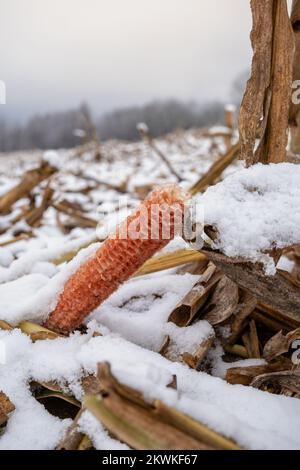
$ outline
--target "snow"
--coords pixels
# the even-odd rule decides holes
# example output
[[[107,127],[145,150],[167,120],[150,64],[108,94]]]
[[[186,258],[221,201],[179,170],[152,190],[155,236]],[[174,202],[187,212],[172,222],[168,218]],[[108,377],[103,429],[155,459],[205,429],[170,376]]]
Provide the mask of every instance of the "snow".
[[[219,377],[220,378],[225,379],[226,375],[228,369],[235,368],[240,368],[256,366],[261,366],[266,364],[266,361],[262,359],[247,359],[243,360],[240,360],[233,363],[227,362],[227,363],[221,360],[217,361],[215,361],[212,372],[215,377]]]
[[[70,421],[54,418],[29,393],[28,384],[30,380],[43,381],[50,381],[56,378],[64,387],[68,381],[70,390],[79,400],[83,396],[79,378],[85,373],[95,373],[98,361],[109,361],[116,377],[125,384],[143,392],[147,399],[159,399],[209,426],[226,436],[235,439],[241,446],[252,449],[297,449],[300,445],[300,400],[274,395],[241,386],[232,386],[220,379],[190,369],[182,364],[169,361],[158,354],[135,345],[114,334],[109,333],[104,336],[92,337],[92,330],[86,336],[77,333],[68,338],[61,338],[51,341],[38,341],[34,343],[17,329],[11,332],[0,332],[0,339],[6,346],[7,363],[0,368],[0,378],[1,388],[10,398],[17,408],[11,415],[6,432],[0,438],[0,449],[49,449],[57,445]],[[89,433],[99,449],[119,445],[107,440],[107,436],[101,428],[99,435],[96,422],[91,423],[91,417],[84,416],[80,426],[89,427]],[[167,386],[171,382],[173,374],[177,376],[178,390],[171,389]]]
[[[182,275],[163,273],[159,275],[153,275],[130,280],[122,286],[105,302],[93,312],[87,320],[94,320],[108,328],[112,331],[120,334],[129,341],[144,347],[155,351],[159,351],[164,341],[165,336],[169,334],[166,325],[170,314],[175,308],[180,300],[190,291],[200,277],[189,274]]]
[[[149,132],[149,129],[146,123],[141,122],[139,123],[138,123],[136,127],[138,131],[146,134]]]
[[[267,274],[274,275],[276,271],[274,261],[267,252],[275,248],[284,248],[300,242],[300,166],[295,164],[284,163],[267,165],[258,164],[246,169],[242,169],[229,176],[216,186],[208,188],[204,195],[195,197],[195,203],[204,206],[204,218],[205,224],[215,226],[220,234],[218,241],[214,243],[214,247],[230,257],[240,257],[253,262],[263,262]]]
[[[82,138],[86,137],[86,131],[82,129],[74,129],[72,133],[75,137]]]
[[[2,391],[6,391],[11,400],[16,407],[16,411],[11,414],[7,426],[6,431],[0,439],[0,449],[5,450],[25,450],[29,449],[36,450],[43,449],[47,450],[55,447],[65,431],[70,424],[70,420],[61,420],[49,414],[44,407],[34,398],[30,392],[28,384],[30,363],[25,363],[30,360],[31,342],[29,338],[22,334],[19,330],[15,330],[12,334],[6,335],[0,332],[0,339],[5,346],[6,354],[6,364],[0,366],[0,386]]]
[[[0,330],[0,347],[6,362],[0,365],[0,390],[7,394],[17,408],[10,416],[5,432],[0,436],[0,449],[55,449],[71,422],[54,417],[33,396],[29,388],[30,381],[55,381],[80,401],[82,397],[81,377],[96,372],[98,362],[109,361],[115,375],[120,381],[141,391],[148,400],[158,399],[200,421],[249,449],[300,449],[300,400],[274,395],[238,385],[229,385],[223,379],[228,368],[262,364],[264,360],[251,360],[225,363],[222,358],[224,352],[217,339],[207,356],[213,376],[192,370],[178,361],[184,352],[195,354],[200,344],[216,334],[207,321],[199,321],[184,329],[167,321],[171,312],[201,277],[190,274],[183,274],[174,269],[131,279],[94,311],[86,321],[87,334],[76,332],[68,338],[33,342],[17,328],[10,332]],[[100,245],[96,243],[81,251],[70,263],[56,264],[56,260],[65,254],[93,242],[97,235],[100,241],[138,204],[137,186],[161,184],[171,176],[155,157],[145,142],[128,143],[112,141],[101,144],[101,161],[95,162],[89,150],[78,157],[75,150],[45,152],[43,159],[60,169],[51,182],[57,198],[82,205],[87,216],[101,221],[97,230],[74,227],[66,234],[57,226],[56,211],[50,207],[45,214],[42,226],[32,229],[34,236],[0,249],[0,318],[16,327],[23,319],[42,323],[54,307],[65,282],[72,274]],[[230,256],[241,256],[252,261],[263,261],[268,272],[274,272],[273,260],[265,253],[276,244],[286,246],[299,240],[300,167],[287,164],[265,167],[258,165],[248,170],[242,169],[243,163],[239,162],[225,170],[226,180],[195,199],[204,209],[205,223],[216,225],[222,235],[217,247]],[[158,146],[168,157],[171,163],[184,177],[183,188],[191,187],[225,149],[223,139],[197,136],[197,131],[189,131],[158,139]],[[1,194],[14,186],[25,171],[41,164],[39,151],[0,156]],[[103,426],[86,410],[79,421],[80,430],[88,435],[97,449],[129,449],[126,445],[112,438]],[[0,243],[11,239],[17,229],[29,229],[23,222],[13,225],[12,221],[29,201],[22,199],[14,207],[12,213],[1,217],[0,228],[10,227],[0,238]],[[166,253],[188,246],[182,239],[177,238],[162,251]],[[128,194],[121,197],[117,190],[108,188],[98,181],[115,185],[126,183]],[[167,335],[170,339],[167,360],[158,353]],[[283,256],[277,268],[291,270],[294,266]],[[32,192],[40,203],[45,182]],[[177,378],[178,391],[169,387],[175,374]],[[213,128],[211,132],[221,131],[225,128]],[[95,331],[103,335],[93,337]]]
[[[285,256],[281,256],[281,257],[276,267],[281,270],[291,273],[292,273],[295,266],[295,262],[291,260]]]
[[[47,150],[49,151],[44,152],[43,157],[43,161],[48,163],[51,166],[58,169],[61,168],[61,159],[58,152],[51,150]]]
[[[164,333],[169,336],[170,340],[170,344],[168,348],[168,358],[172,360],[177,360],[184,353],[188,353],[192,355],[195,355],[200,345],[207,340],[215,336],[214,330],[210,324],[206,321],[200,321],[190,326],[183,328],[179,327],[172,323],[167,323],[164,328]]]
[[[225,107],[225,111],[232,112],[236,112],[237,108],[236,105],[232,104],[228,103],[230,104],[226,104]]]
[[[46,247],[30,249],[26,253],[21,253],[20,257],[9,264],[8,261],[13,259],[12,251],[7,248],[1,248],[1,255],[3,253],[4,263],[4,267],[0,266],[0,285],[3,283],[15,280],[26,274],[33,272],[34,266],[43,262],[50,262],[55,260],[65,253],[78,249],[79,247],[92,241],[95,237],[94,233],[93,236],[77,238],[77,239],[58,245],[56,240],[52,238],[51,242]]]
[[[0,267],[4,267],[6,268],[10,266],[14,259],[13,255],[12,255],[11,251],[5,248],[2,248],[0,252]]]
[[[53,269],[49,269],[49,265],[39,263],[35,264],[35,268],[39,267],[43,274],[39,272],[25,275],[11,282],[0,284],[0,303],[1,319],[9,323],[14,326],[19,324],[23,320],[27,320],[43,322],[54,309],[57,303],[59,296],[63,289],[65,283],[77,269],[79,265],[91,256],[98,248],[100,244],[96,243],[80,251],[72,261],[64,266],[58,273],[53,276],[55,267],[52,265]]]
[[[49,278],[53,277],[58,271],[59,270],[58,267],[53,264],[54,263],[43,261],[45,262],[41,261],[40,262],[36,262],[31,269],[31,273],[38,273],[43,274]]]

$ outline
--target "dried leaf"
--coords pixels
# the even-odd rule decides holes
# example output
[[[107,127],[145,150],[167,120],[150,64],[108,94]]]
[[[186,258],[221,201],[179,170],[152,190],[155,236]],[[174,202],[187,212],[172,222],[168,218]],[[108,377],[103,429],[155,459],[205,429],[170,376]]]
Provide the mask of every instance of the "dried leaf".
[[[279,332],[269,340],[266,344],[264,348],[263,355],[266,360],[270,361],[279,356],[288,352],[292,344],[295,340],[300,339],[300,328],[299,328],[291,332],[286,335],[283,335],[282,331]]]
[[[206,263],[207,261],[204,255],[196,251],[189,249],[184,249],[162,255],[154,257],[146,262],[143,266],[134,276],[135,277],[153,273],[180,266],[193,262],[200,262]]]
[[[226,381],[231,384],[250,385],[254,378],[263,374],[274,372],[283,371],[291,367],[291,362],[288,360],[277,361],[277,362],[273,364],[264,364],[259,366],[237,367],[233,367],[227,370],[226,375]]]
[[[6,322],[2,320],[0,320],[0,329],[3,330],[9,331],[13,330],[13,327],[9,324]]]
[[[264,374],[257,377],[250,383],[252,387],[260,389],[269,386],[273,388],[275,392],[280,393],[283,387],[287,389],[294,393],[300,393],[300,371],[284,371],[282,372],[277,372]]]
[[[214,326],[222,323],[226,321],[234,312],[238,304],[239,298],[239,290],[237,285],[228,278],[226,276],[222,276],[211,298],[206,305],[202,313],[202,318],[207,321]]]
[[[251,320],[250,325],[250,330],[249,334],[251,349],[251,353],[250,357],[259,359],[261,356],[260,352],[260,348],[259,341],[257,333],[256,325],[254,320]]]
[[[239,302],[237,307],[233,314],[233,320],[231,326],[231,334],[227,341],[229,344],[233,344],[237,341],[245,327],[247,318],[249,317],[254,310],[257,304],[257,301],[253,295],[246,291],[240,288],[239,293]]]
[[[13,404],[6,395],[2,392],[0,392],[0,426],[4,425],[8,420],[8,414],[15,410],[15,406]]]
[[[65,401],[70,404],[80,408],[81,405],[80,402],[73,397],[62,392],[46,390],[45,390],[36,395],[36,400],[43,400],[49,398],[57,398]]]
[[[300,321],[298,321],[290,317],[288,317],[281,312],[263,303],[259,302],[255,310],[252,315],[255,320],[260,322],[265,325],[272,331],[277,332],[281,330],[286,333],[287,333],[291,330],[297,329],[300,325]]]
[[[18,326],[18,328],[20,328],[22,332],[30,336],[32,340],[33,341],[44,340],[48,339],[53,340],[63,336],[52,331],[37,324],[26,321],[22,321]]]
[[[181,327],[190,325],[195,319],[199,313],[199,311],[206,301],[212,288],[213,288],[220,279],[221,274],[211,262],[200,279],[186,296],[176,307],[170,315],[168,321],[172,322]]]

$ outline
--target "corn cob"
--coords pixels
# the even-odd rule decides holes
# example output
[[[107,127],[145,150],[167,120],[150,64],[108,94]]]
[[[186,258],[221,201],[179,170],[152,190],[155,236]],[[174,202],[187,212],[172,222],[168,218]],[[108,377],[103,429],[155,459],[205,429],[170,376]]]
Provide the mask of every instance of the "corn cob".
[[[116,290],[123,283],[131,277],[143,264],[159,250],[163,248],[175,235],[179,228],[181,229],[184,215],[185,197],[176,184],[153,191],[139,207],[117,228],[116,232],[105,241],[92,257],[79,267],[66,283],[55,310],[51,313],[45,325],[48,329],[61,333],[69,333],[82,324],[84,319]]]

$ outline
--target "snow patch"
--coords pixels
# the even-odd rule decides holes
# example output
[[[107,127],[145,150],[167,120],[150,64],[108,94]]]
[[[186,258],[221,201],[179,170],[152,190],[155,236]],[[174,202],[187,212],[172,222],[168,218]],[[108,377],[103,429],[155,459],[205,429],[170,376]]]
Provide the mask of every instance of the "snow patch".
[[[277,271],[273,260],[267,252],[275,248],[284,248],[300,242],[300,165],[287,163],[266,165],[258,164],[230,175],[224,181],[213,187],[208,188],[204,195],[197,196],[193,201],[204,206],[205,224],[215,226],[220,234],[218,241],[214,243],[214,247],[230,257],[241,257],[250,261],[263,263],[267,274],[274,275]]]
[[[53,417],[29,392],[29,381],[49,381],[56,379],[62,385],[70,384],[69,389],[77,399],[82,399],[81,377],[86,374],[92,374],[96,372],[98,362],[107,361],[111,364],[113,374],[123,383],[140,391],[149,399],[158,399],[170,406],[174,407],[228,437],[234,439],[243,447],[251,449],[300,449],[300,403],[298,399],[274,395],[247,387],[230,385],[220,379],[190,369],[182,364],[169,361],[158,354],[139,347],[115,335],[92,337],[90,330],[85,336],[77,333],[68,338],[60,338],[56,340],[31,342],[30,338],[17,329],[11,332],[0,331],[0,339],[6,347],[7,362],[0,367],[0,377],[1,389],[15,405],[16,409],[10,416],[6,431],[0,438],[0,449],[52,449],[59,443],[70,421]],[[83,429],[88,431],[97,448],[114,448],[120,444],[109,440],[100,425],[85,414],[80,423]],[[173,375],[177,376],[178,391],[168,387]]]

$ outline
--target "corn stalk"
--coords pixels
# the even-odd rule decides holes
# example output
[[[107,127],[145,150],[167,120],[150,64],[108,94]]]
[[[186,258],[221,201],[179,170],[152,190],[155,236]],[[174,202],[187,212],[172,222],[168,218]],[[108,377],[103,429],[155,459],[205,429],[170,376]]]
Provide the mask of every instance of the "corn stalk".
[[[286,161],[287,157],[286,149],[288,141],[288,120],[292,89],[295,43],[294,34],[288,13],[287,0],[251,0],[251,5],[253,20],[253,28],[251,34],[252,47],[254,52],[252,64],[251,77],[248,82],[241,107],[239,126],[241,146],[241,156],[249,167],[258,162],[266,163],[278,163]],[[257,136],[260,143],[255,151]]]

